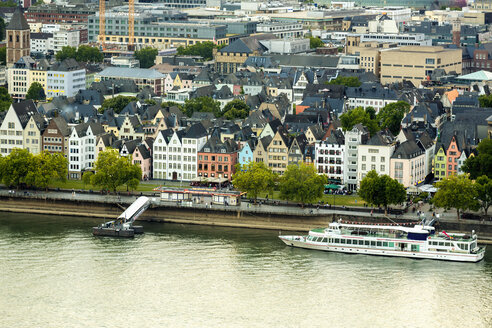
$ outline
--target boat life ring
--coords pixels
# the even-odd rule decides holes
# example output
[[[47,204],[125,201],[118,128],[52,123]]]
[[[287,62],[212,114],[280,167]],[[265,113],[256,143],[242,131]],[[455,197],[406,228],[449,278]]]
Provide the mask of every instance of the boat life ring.
[[[453,251],[456,249],[453,247],[452,250]]]

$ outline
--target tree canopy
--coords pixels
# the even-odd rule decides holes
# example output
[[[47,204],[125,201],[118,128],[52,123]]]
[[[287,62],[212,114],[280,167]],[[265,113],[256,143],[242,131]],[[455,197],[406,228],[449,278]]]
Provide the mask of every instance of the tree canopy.
[[[471,179],[475,179],[480,176],[485,175],[492,179],[492,139],[483,139],[477,147],[478,155],[476,156],[471,156],[467,159],[465,161],[462,167],[462,171],[469,173]]]
[[[155,59],[158,53],[158,49],[151,47],[146,47],[136,51],[135,50],[134,57],[139,60],[141,69],[142,68],[149,68],[153,66],[154,66]]]
[[[233,180],[232,180],[234,187],[244,192],[247,192],[247,197],[253,199],[257,199],[259,192],[272,192],[275,185],[276,175],[262,162],[251,162],[244,165],[236,164],[236,172],[233,176]]]
[[[104,113],[104,111],[108,109],[112,109],[116,113],[120,113],[129,103],[133,101],[137,101],[137,97],[125,96],[120,95],[113,98],[109,98],[104,100],[101,107],[100,106],[99,111],[100,113]]]
[[[386,212],[389,205],[394,204],[399,204],[404,202],[406,197],[406,192],[404,186],[394,179],[393,179],[387,175],[383,175],[379,176],[376,171],[372,170],[362,179],[358,193],[365,202],[377,206],[383,206]]]
[[[489,214],[488,213],[488,209],[492,203],[492,179],[491,179],[485,175],[478,177],[475,182],[475,187],[477,194],[477,198],[480,203],[480,207],[484,210],[485,215]]]
[[[487,108],[492,107],[492,94],[490,95],[483,95],[479,96],[479,101],[480,107],[485,108]]]
[[[361,107],[354,108],[343,114],[340,117],[341,124],[344,131],[351,130],[355,125],[360,123],[367,127],[371,135],[382,129],[389,129],[393,135],[397,135],[401,128],[401,122],[405,114],[409,112],[410,106],[407,102],[399,101],[395,103],[391,103],[385,106],[376,114],[374,108],[368,106],[365,110]]]
[[[397,102],[388,104],[381,109],[377,115],[376,119],[378,120],[380,126],[384,129],[389,129],[393,135],[397,135],[400,131],[401,127],[401,123],[406,113],[408,113],[410,109],[410,104],[404,101],[399,101]]]
[[[8,110],[13,101],[7,89],[3,87],[0,87],[0,112]]]
[[[279,182],[280,198],[283,199],[300,202],[303,204],[313,202],[322,197],[326,180],[326,176],[318,175],[313,164],[306,164],[300,161],[299,165],[293,164],[288,166],[286,172],[281,177]]]
[[[137,188],[142,174],[140,166],[137,164],[132,164],[132,156],[122,157],[121,158],[117,150],[109,148],[99,153],[98,158],[95,164],[95,174],[89,177],[92,185],[101,187],[105,189],[116,191],[118,186],[125,185],[129,188],[133,189]]]
[[[80,45],[78,48],[69,46],[64,46],[61,50],[56,53],[56,58],[58,61],[62,61],[68,58],[72,58],[80,62],[103,62],[103,55],[97,47],[93,47],[85,45]]]
[[[477,190],[470,179],[465,175],[453,175],[440,181],[435,185],[438,189],[432,200],[432,202],[435,206],[448,209],[451,208],[456,208],[458,219],[460,218],[460,211],[469,210],[467,209],[478,210],[480,205],[477,199]]]
[[[199,97],[197,98],[193,98],[185,101],[185,103],[183,107],[183,111],[188,117],[192,116],[194,112],[210,112],[214,113],[215,117],[221,117],[220,103],[210,97]]]
[[[371,107],[368,107],[365,111],[363,107],[358,107],[353,109],[352,109],[345,113],[340,116],[340,120],[342,127],[343,131],[348,131],[352,129],[356,125],[360,123],[368,128],[371,135],[375,133],[380,130],[380,129],[375,118],[371,118],[375,110]]]
[[[6,63],[6,47],[1,47],[0,50],[0,65],[5,65]]]
[[[6,35],[6,25],[4,19],[0,17],[0,40],[4,40]],[[4,51],[5,53],[6,48],[7,47],[2,47],[5,49]]]
[[[31,99],[35,101],[45,100],[46,98],[45,92],[43,87],[42,86],[39,82],[33,82],[29,88],[27,93],[26,95],[26,99]]]
[[[358,78],[359,77],[353,76],[354,77],[344,76],[336,76],[338,77],[328,82],[327,80],[326,83],[326,84],[337,85],[343,85],[347,87],[358,87],[362,84],[361,83]]]
[[[209,40],[204,42],[197,43],[186,47],[181,46],[177,48],[177,54],[179,55],[198,56],[202,57],[204,61],[207,61],[213,59],[213,49],[215,48],[219,49],[223,46],[218,46]]]
[[[27,149],[22,149],[14,148],[8,156],[2,158],[0,162],[0,176],[2,181],[5,185],[17,187],[22,183],[35,187],[42,188],[46,188],[54,179],[65,180],[68,173],[68,161],[63,155],[58,153],[52,154],[46,151],[36,155],[31,154]]]
[[[324,43],[323,42],[320,38],[314,37],[309,37],[310,41],[310,48],[313,49],[320,47],[324,47]]]
[[[222,116],[226,118],[231,120],[234,119],[244,119],[248,117],[250,108],[249,107],[244,101],[238,99],[234,99],[225,105],[223,110],[222,111]]]

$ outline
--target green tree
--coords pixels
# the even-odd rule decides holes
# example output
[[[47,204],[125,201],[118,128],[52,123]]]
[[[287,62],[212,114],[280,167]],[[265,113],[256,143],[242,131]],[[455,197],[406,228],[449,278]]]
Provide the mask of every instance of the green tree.
[[[479,209],[479,203],[477,199],[477,191],[471,180],[466,175],[453,175],[440,181],[435,185],[438,189],[432,200],[432,202],[435,206],[448,209],[451,208],[456,208],[458,219],[460,219],[460,212],[468,209],[475,210]]]
[[[237,164],[235,173],[232,181],[235,188],[247,193],[248,198],[254,199],[256,200],[259,193],[265,191],[269,192],[273,191],[276,179],[276,175],[262,162],[251,162],[244,165]]]
[[[238,99],[234,99],[225,105],[223,110],[222,111],[222,115],[227,119],[244,119],[248,117],[250,108],[249,107],[244,101]]]
[[[162,102],[161,105],[162,108],[166,108],[175,106],[179,108],[181,110],[183,110],[183,105],[176,102],[170,101],[166,102]]]
[[[61,152],[52,154],[47,151],[45,151],[38,154],[33,157],[34,162],[32,168],[26,176],[26,182],[30,185],[39,188],[47,189],[50,184],[53,180],[66,181],[68,173],[68,161]]]
[[[1,47],[0,50],[0,65],[6,65],[6,47]]]
[[[385,209],[385,213],[387,213],[388,206],[392,204],[399,204],[405,201],[406,193],[404,186],[394,179],[393,179],[387,175],[383,175],[379,176],[376,171],[372,170],[362,179],[358,193],[365,202],[377,206],[383,206]]]
[[[474,185],[477,193],[477,198],[480,203],[481,208],[484,210],[485,215],[488,215],[488,209],[492,203],[492,179],[489,178],[485,175],[484,175],[477,178]]]
[[[324,47],[324,43],[323,42],[320,38],[314,37],[309,37],[310,41],[310,48],[313,49],[320,47]]]
[[[485,175],[492,179],[492,139],[484,139],[477,146],[478,156],[471,156],[467,159],[465,161],[462,167],[462,171],[469,173],[471,179],[476,179],[480,176]]]
[[[339,76],[338,77],[328,82],[329,81],[324,82],[327,84],[336,85],[343,85],[347,87],[358,87],[362,84],[361,83],[358,78],[359,77],[353,76],[355,77]]]
[[[375,133],[380,130],[380,128],[376,120],[371,119],[373,108],[369,106],[366,111],[361,106],[356,108],[352,109],[345,113],[340,116],[341,125],[344,131],[348,131],[352,129],[356,125],[360,123],[368,128],[371,135]]]
[[[152,106],[157,104],[157,102],[153,99],[146,99],[144,102],[144,103]]]
[[[0,112],[8,110],[13,101],[9,94],[7,89],[3,87],[0,87]]]
[[[7,0],[9,1],[4,1],[0,2],[0,7],[16,7],[20,5],[12,0]]]
[[[405,114],[409,112],[410,108],[410,104],[404,101],[400,101],[388,104],[381,109],[377,115],[377,119],[380,126],[384,129],[389,129],[393,135],[397,135],[401,128],[401,123],[403,119]]]
[[[4,40],[6,35],[6,25],[4,19],[0,17],[0,40]],[[7,49],[4,47],[3,47],[3,48]],[[5,53],[5,50],[4,51]]]
[[[61,50],[56,53],[56,60],[58,61],[62,61],[69,58],[74,58],[75,60],[77,51],[76,47],[67,46],[63,46]]]
[[[84,185],[89,185],[91,184],[91,180],[94,174],[92,171],[87,171],[83,173],[82,177],[82,181]]]
[[[490,95],[485,95],[479,96],[479,101],[480,107],[484,108],[488,108],[492,107],[492,94]]]
[[[99,108],[99,112],[103,114],[105,110],[112,108],[115,113],[120,113],[129,103],[133,101],[137,101],[137,97],[123,96],[120,95],[113,98],[109,98],[104,100],[101,107]]]
[[[90,178],[92,186],[100,186],[104,189],[116,191],[117,187],[123,185],[127,185],[127,187],[136,188],[139,182],[134,181],[134,179],[140,179],[142,173],[139,164],[132,164],[131,160],[131,156],[124,157],[120,157],[117,150],[109,148],[99,153],[98,158],[95,164],[95,169],[96,173]]]
[[[11,186],[18,187],[22,183],[27,183],[26,177],[27,177],[29,173],[35,169],[35,164],[33,155],[26,149],[14,148],[10,154],[2,160],[1,174],[3,183],[7,186]]]
[[[103,61],[104,57],[100,50],[96,47],[89,46],[85,45],[80,45],[77,50],[75,54],[75,60],[79,61],[80,62],[96,62],[98,63]]]
[[[141,69],[142,68],[149,68],[153,66],[155,61],[155,59],[159,51],[155,48],[150,47],[146,47],[136,51],[135,50],[134,57],[139,60]]]
[[[326,180],[326,176],[318,175],[315,168],[312,164],[306,164],[301,162],[299,165],[289,165],[283,176],[279,180],[280,198],[283,199],[300,202],[303,204],[313,202],[322,197]]]
[[[26,99],[31,99],[35,101],[45,100],[46,99],[46,95],[45,94],[44,89],[40,83],[38,82],[33,82],[29,88],[28,91],[26,95]]]
[[[214,113],[215,117],[221,117],[220,103],[210,97],[199,97],[197,98],[193,98],[185,101],[183,108],[184,113],[190,118],[194,112],[210,112]]]
[[[192,45],[185,47],[182,46],[178,47],[177,52],[178,55],[199,56],[203,58],[204,61],[207,61],[213,59],[213,49],[216,48],[220,48],[212,42],[211,41],[207,41],[205,42],[201,42],[194,45]]]

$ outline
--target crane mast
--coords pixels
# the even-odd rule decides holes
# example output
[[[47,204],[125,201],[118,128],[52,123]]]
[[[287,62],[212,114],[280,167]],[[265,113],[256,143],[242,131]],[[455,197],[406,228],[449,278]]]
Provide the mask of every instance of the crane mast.
[[[99,34],[98,39],[99,37],[99,42],[104,50],[105,44],[105,0],[99,0]]]
[[[128,24],[129,28],[128,35],[129,36],[128,43],[128,50],[134,50],[134,10],[135,12],[134,4],[134,0],[129,0],[129,7]]]

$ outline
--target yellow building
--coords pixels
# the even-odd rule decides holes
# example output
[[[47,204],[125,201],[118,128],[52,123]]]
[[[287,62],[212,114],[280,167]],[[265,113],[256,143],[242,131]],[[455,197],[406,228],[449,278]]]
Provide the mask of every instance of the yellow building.
[[[406,80],[412,81],[415,86],[419,86],[422,81],[427,79],[435,69],[442,69],[447,73],[453,71],[458,74],[462,73],[462,49],[447,49],[441,46],[403,46],[398,48],[380,50],[380,80],[382,84],[386,84]]]
[[[25,99],[27,93],[32,83],[37,82],[41,84],[46,94],[47,77],[48,63],[44,60],[39,61],[37,62],[27,55],[19,59],[14,65],[13,67],[9,68],[7,73],[8,91],[12,98],[17,100],[21,100]]]
[[[398,48],[396,43],[366,42],[358,42],[356,38],[350,41],[350,47],[347,43],[347,53],[359,56],[360,68],[364,69],[365,71],[374,73],[376,76],[380,77],[380,65],[381,51],[384,49]]]

